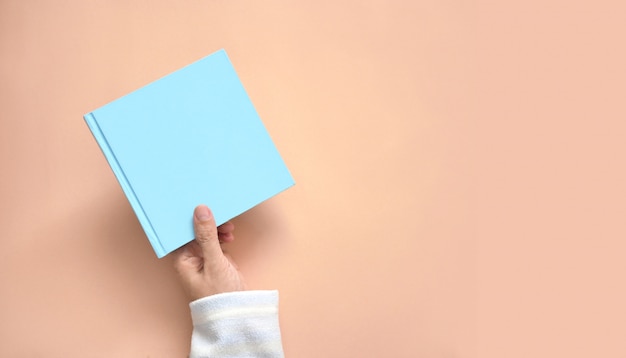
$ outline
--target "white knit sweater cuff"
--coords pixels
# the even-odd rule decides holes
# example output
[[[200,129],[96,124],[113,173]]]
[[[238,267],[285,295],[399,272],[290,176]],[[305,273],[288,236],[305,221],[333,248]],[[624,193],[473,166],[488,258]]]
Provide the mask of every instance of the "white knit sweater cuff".
[[[278,318],[278,291],[240,291],[213,295],[194,301],[190,305],[194,330],[192,336],[191,357],[283,357],[283,353]]]

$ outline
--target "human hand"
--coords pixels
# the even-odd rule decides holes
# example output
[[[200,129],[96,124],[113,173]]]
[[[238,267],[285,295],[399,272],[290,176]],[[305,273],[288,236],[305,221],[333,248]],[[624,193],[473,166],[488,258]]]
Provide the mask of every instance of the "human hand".
[[[195,234],[195,239],[172,253],[175,267],[181,282],[191,301],[204,297],[220,293],[245,290],[245,283],[235,264],[228,255],[224,253],[221,244],[230,242],[234,240],[234,224],[230,222],[225,223],[218,228],[213,215],[208,207],[203,204],[194,209],[193,221]]]

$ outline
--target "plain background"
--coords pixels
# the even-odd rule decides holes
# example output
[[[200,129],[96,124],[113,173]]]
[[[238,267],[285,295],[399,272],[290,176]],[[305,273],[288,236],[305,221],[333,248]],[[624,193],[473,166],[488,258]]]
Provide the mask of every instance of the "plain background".
[[[187,305],[168,259],[157,260],[115,178],[82,119],[83,114],[218,49],[225,48],[298,185],[236,219],[238,242],[231,248],[252,288],[280,289],[280,316],[287,357],[626,357],[626,241],[626,69],[624,6],[615,1],[507,1],[463,0],[281,1],[197,0],[175,1],[0,1],[0,11],[0,357],[184,357],[188,352],[190,325]]]

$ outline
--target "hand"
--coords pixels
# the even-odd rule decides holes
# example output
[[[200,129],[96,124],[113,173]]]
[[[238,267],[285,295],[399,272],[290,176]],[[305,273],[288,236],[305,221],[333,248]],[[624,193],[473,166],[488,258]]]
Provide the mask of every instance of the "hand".
[[[230,221],[217,228],[214,217],[207,206],[201,205],[195,208],[193,220],[195,235],[195,239],[172,253],[175,267],[186,292],[192,301],[204,297],[220,293],[245,290],[245,284],[242,277],[233,261],[222,249],[221,244],[230,242],[234,240],[233,230],[234,226]]]

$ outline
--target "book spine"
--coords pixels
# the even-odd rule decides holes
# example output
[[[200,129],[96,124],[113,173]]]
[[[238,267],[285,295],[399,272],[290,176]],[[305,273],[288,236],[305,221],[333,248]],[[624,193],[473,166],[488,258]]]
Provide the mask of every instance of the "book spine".
[[[154,250],[159,258],[165,256],[167,252],[161,243],[152,225],[143,208],[118,161],[92,112],[83,116],[86,122],[109,164],[132,207]]]

